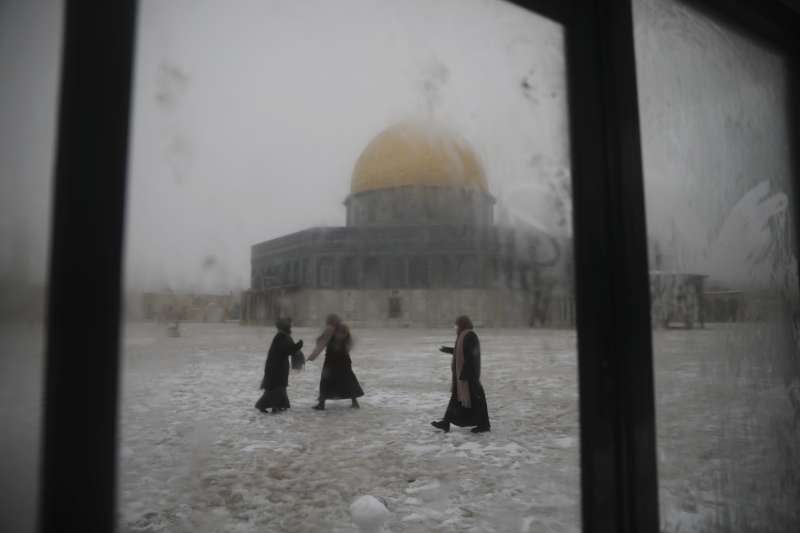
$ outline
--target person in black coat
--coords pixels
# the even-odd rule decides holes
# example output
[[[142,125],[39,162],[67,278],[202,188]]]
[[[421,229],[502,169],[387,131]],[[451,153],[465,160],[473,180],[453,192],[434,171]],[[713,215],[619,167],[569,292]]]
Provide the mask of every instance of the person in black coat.
[[[471,320],[466,315],[456,318],[457,339],[454,348],[442,346],[439,351],[453,355],[451,366],[451,397],[443,419],[430,423],[435,427],[449,433],[451,423],[460,427],[473,427],[472,432],[477,433],[490,431],[490,426],[487,403],[484,390],[480,381],[481,365],[480,343],[477,335],[474,331]]]
[[[350,399],[352,408],[360,408],[357,398],[365,395],[352,369],[350,350],[352,346],[352,338],[348,326],[342,322],[336,314],[330,314],[326,320],[326,328],[317,340],[317,344],[314,350],[309,356],[308,361],[313,361],[325,349],[325,360],[322,371],[319,390],[318,403],[312,408],[324,411],[326,399]]]
[[[278,332],[274,337],[267,356],[261,387],[264,392],[254,407],[265,413],[271,406],[273,414],[290,408],[290,403],[286,392],[290,367],[290,358],[302,348],[303,340],[295,343],[291,336],[291,318],[277,319],[276,325]]]

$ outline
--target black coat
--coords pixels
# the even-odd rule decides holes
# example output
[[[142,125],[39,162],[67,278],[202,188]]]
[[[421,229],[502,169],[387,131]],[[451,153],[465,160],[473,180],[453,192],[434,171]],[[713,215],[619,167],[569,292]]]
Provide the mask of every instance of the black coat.
[[[443,419],[458,426],[475,426],[489,428],[490,424],[485,392],[480,381],[481,369],[481,356],[479,339],[476,333],[470,332],[465,335],[463,342],[464,356],[464,363],[460,377],[456,375],[455,355],[453,355],[451,366],[451,398]],[[471,408],[464,408],[458,400],[456,387],[457,379],[469,382]],[[444,352],[454,354],[454,348],[441,348]]]
[[[457,379],[470,382],[470,386],[480,383],[481,365],[481,360],[480,343],[476,332],[470,332],[465,335],[463,342],[464,363],[460,377],[456,377],[455,355],[453,355],[451,366],[451,393],[456,394],[456,383]],[[454,354],[455,348],[443,348],[444,353]]]
[[[267,390],[273,390],[287,387],[290,368],[290,357],[302,347],[302,342],[295,343],[289,334],[279,331],[274,337],[267,356],[261,388]]]

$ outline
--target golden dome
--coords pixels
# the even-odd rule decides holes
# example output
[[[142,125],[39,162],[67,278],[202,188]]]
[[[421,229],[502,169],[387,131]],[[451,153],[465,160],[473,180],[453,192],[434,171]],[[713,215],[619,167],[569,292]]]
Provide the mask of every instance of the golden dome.
[[[415,185],[445,187],[472,188],[488,192],[487,180],[479,159],[465,140],[436,124],[427,122],[402,122],[384,130],[369,143],[356,162],[351,179],[351,193]]]

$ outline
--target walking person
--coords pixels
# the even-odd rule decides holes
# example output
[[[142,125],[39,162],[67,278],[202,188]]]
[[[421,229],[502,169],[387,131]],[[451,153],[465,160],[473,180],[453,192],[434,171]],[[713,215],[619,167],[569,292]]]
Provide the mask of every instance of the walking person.
[[[365,395],[352,369],[350,354],[352,346],[352,337],[348,326],[335,314],[330,314],[326,319],[326,327],[322,334],[318,337],[316,347],[308,357],[308,361],[313,361],[325,349],[325,360],[321,374],[318,402],[313,409],[324,410],[326,400],[333,399],[350,399],[352,408],[360,408],[357,398]]]
[[[468,316],[462,315],[456,319],[457,338],[453,348],[442,346],[439,351],[453,355],[451,366],[451,397],[443,419],[430,423],[435,427],[449,433],[451,423],[460,427],[473,427],[472,433],[490,432],[490,426],[487,403],[484,390],[480,381],[481,359],[479,339]]]
[[[277,332],[272,341],[266,361],[261,387],[264,391],[261,397],[254,406],[264,413],[271,407],[274,414],[290,408],[290,404],[287,393],[288,381],[290,366],[290,358],[300,351],[303,345],[303,340],[295,343],[291,336],[291,318],[281,318],[276,321]]]

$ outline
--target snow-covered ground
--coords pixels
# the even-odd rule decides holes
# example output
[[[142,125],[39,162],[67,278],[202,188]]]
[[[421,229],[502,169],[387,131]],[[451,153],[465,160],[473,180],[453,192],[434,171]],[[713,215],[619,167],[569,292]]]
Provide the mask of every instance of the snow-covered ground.
[[[707,329],[686,331],[655,331],[654,346],[659,483],[662,530],[669,533],[683,533],[688,531],[751,532],[794,532],[800,530],[800,383],[800,356],[789,324],[773,323],[710,324]]]
[[[484,382],[493,426],[491,433],[475,435],[458,427],[446,435],[429,426],[429,421],[440,418],[449,398],[450,357],[437,351],[440,344],[453,344],[453,330],[357,330],[353,358],[355,371],[365,391],[360,410],[351,409],[348,401],[330,402],[326,412],[312,411],[322,358],[291,374],[289,392],[292,409],[280,415],[262,414],[254,409],[271,329],[221,325],[184,324],[181,338],[166,338],[163,326],[136,323],[126,328],[124,398],[122,403],[121,504],[123,531],[354,532],[348,506],[358,495],[369,494],[383,499],[392,515],[386,529],[395,532],[465,531],[579,532],[579,483],[575,333],[566,331],[488,330],[481,332]],[[310,343],[317,332],[298,328],[294,336]]]
[[[324,413],[311,410],[318,382],[321,359],[290,377],[289,395],[294,407],[282,415],[264,415],[253,409],[271,329],[221,325],[183,324],[181,338],[168,338],[163,325],[127,323],[125,333],[120,455],[120,526],[121,532],[354,532],[348,509],[357,496],[368,494],[383,500],[391,513],[387,531],[563,532],[580,530],[575,332],[562,330],[481,330],[483,375],[493,427],[491,433],[474,435],[460,428],[444,435],[428,425],[441,415],[448,399],[449,357],[435,350],[442,343],[452,343],[453,330],[355,330],[354,368],[366,392],[361,410],[351,410],[348,402],[331,402]],[[663,531],[791,531],[800,520],[797,504],[800,481],[800,431],[787,387],[793,353],[784,331],[762,325],[709,325],[708,329],[659,331],[654,334],[661,519]],[[41,384],[41,325],[0,326],[0,416],[4,428],[0,440],[0,531],[33,531]],[[317,332],[300,329],[295,336],[310,342]]]

